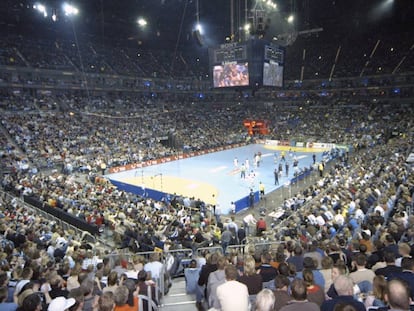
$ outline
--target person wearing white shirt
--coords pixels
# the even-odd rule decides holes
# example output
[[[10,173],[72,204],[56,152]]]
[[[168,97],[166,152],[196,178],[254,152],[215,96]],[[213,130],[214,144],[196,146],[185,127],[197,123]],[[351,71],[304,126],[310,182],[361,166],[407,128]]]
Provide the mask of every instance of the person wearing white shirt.
[[[246,234],[246,236],[248,236],[250,232],[250,230],[249,226],[252,225],[254,225],[258,222],[252,214],[247,214],[243,219],[243,223],[245,228]]]
[[[248,289],[246,285],[240,282],[236,281],[238,274],[237,268],[230,264],[225,267],[225,275],[226,281],[222,284],[217,287],[216,294],[220,304],[220,311],[235,311],[248,310],[249,306],[249,296]]]

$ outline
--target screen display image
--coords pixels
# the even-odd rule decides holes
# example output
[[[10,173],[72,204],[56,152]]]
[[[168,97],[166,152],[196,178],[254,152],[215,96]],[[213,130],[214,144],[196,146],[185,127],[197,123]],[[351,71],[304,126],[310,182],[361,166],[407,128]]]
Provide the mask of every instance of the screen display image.
[[[265,62],[263,68],[263,85],[266,86],[270,86],[283,87],[283,66],[278,66],[280,65],[276,62],[270,61],[269,63]]]
[[[248,86],[249,82],[248,63],[246,62],[242,63],[232,62],[230,63],[225,63],[221,65],[215,65],[213,69],[213,83],[215,88],[225,87]]]

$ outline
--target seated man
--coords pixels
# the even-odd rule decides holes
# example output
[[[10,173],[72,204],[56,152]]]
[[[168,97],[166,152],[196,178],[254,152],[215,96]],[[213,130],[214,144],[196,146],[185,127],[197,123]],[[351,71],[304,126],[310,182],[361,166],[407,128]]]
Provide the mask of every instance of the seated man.
[[[334,282],[334,286],[338,296],[330,300],[325,300],[322,304],[320,310],[323,311],[330,311],[334,310],[336,304],[343,304],[352,305],[356,311],[362,311],[366,310],[364,304],[353,297],[354,284],[351,278],[345,275],[339,275]]]
[[[307,289],[306,285],[304,281],[300,279],[294,279],[291,284],[291,295],[293,299],[286,305],[279,310],[282,311],[319,311],[320,309],[316,303],[307,301]],[[276,306],[277,304],[279,302],[276,302]]]

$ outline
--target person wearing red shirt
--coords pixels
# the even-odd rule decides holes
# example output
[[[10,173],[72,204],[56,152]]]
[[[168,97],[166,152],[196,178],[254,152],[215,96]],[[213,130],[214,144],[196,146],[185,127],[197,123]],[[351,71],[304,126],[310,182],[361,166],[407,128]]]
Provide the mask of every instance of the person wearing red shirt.
[[[257,222],[256,225],[256,234],[257,236],[261,236],[264,230],[265,232],[266,230],[266,223],[262,216]]]

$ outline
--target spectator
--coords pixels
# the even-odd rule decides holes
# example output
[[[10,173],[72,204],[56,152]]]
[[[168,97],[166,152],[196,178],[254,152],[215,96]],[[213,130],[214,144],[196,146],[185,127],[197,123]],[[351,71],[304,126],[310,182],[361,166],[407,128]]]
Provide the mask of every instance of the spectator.
[[[325,296],[324,289],[322,288],[314,282],[314,275],[312,270],[305,268],[303,271],[303,280],[305,281],[307,292],[307,297],[308,301],[316,303],[320,307],[325,300]]]
[[[239,277],[238,281],[246,285],[248,289],[249,295],[257,295],[262,289],[262,275],[257,273],[256,272],[255,266],[256,262],[252,256],[249,255],[244,258],[243,268],[243,272],[241,276]]]
[[[108,276],[107,282],[107,286],[102,289],[103,293],[107,292],[111,292],[114,293],[116,289],[119,285],[118,284],[118,275],[116,271],[111,271]]]
[[[364,302],[367,311],[369,307],[386,307],[385,298],[387,287],[387,282],[383,275],[378,275],[374,277],[373,285],[373,289],[372,293],[367,296]]]
[[[98,305],[99,311],[113,311],[115,307],[114,294],[113,292],[104,292],[99,298]]]
[[[0,310],[5,311],[14,311],[16,310],[18,306],[16,303],[12,302],[6,302],[8,295],[8,288],[3,286],[4,287],[0,287]]]
[[[395,257],[394,252],[390,251],[388,251],[384,253],[384,258],[386,265],[384,268],[380,268],[375,271],[376,276],[377,275],[381,275],[388,279],[389,278],[395,273],[399,273],[402,272],[402,268],[395,265]]]
[[[224,267],[226,281],[217,287],[217,296],[219,303],[219,309],[223,311],[242,310],[248,310],[249,296],[247,286],[241,283],[236,280],[238,276],[238,272],[235,266],[229,264]]]
[[[288,290],[290,286],[290,282],[287,276],[280,274],[276,276],[275,281],[275,289],[274,293],[275,299],[275,304],[274,309],[275,311],[279,311],[282,307],[288,304],[288,303],[291,299],[290,295],[288,294]]]
[[[261,263],[257,270],[257,273],[261,275],[263,284],[263,288],[275,289],[274,288],[274,280],[277,274],[278,274],[278,270],[273,267],[270,263],[272,259],[272,257],[270,253],[266,251],[264,251],[261,256]]]
[[[272,291],[268,289],[262,289],[257,295],[255,302],[255,310],[258,311],[273,311],[274,309],[275,301],[275,297]]]
[[[398,280],[392,280],[387,283],[386,301],[388,302],[390,309],[388,310],[402,310],[406,311],[410,310],[410,295],[409,291],[406,286],[402,281]]]
[[[370,269],[366,268],[367,259],[365,254],[358,254],[355,260],[356,270],[356,271],[350,273],[349,275],[352,280],[353,280],[354,284],[358,284],[364,281],[368,281],[371,285],[376,274]]]
[[[319,311],[320,309],[318,305],[314,303],[307,300],[307,292],[306,285],[304,281],[299,279],[295,279],[291,284],[291,295],[293,300],[279,310],[282,311]]]
[[[352,279],[344,275],[339,275],[334,281],[334,286],[338,296],[330,300],[325,300],[321,306],[321,311],[330,311],[334,310],[335,305],[341,303],[346,304],[350,304],[358,311],[364,311],[365,309],[364,304],[353,298],[353,294],[354,286]]]
[[[217,287],[225,282],[226,278],[225,272],[225,268],[228,263],[226,257],[222,256],[220,256],[217,261],[217,270],[211,273],[208,278],[207,287],[207,296],[208,304],[210,307],[217,308],[220,306],[217,294]]]
[[[399,279],[405,281],[408,285],[409,290],[410,288],[410,298],[414,300],[414,258],[404,257],[401,263],[402,272],[398,273],[395,273],[391,275],[391,279]]]
[[[289,257],[286,261],[288,262],[286,263],[291,263],[295,265],[296,269],[298,272],[303,270],[303,263],[304,259],[303,254],[303,250],[301,246],[300,245],[296,245],[294,248],[294,250],[293,255]]]

